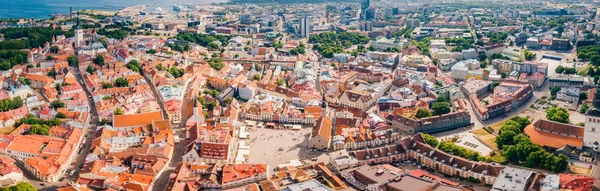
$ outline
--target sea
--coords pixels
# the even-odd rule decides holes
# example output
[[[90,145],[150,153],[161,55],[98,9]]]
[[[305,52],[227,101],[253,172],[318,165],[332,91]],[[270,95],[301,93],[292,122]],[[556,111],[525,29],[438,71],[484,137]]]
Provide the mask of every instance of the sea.
[[[114,11],[119,11],[127,7],[137,5],[144,4],[148,4],[148,10],[153,10],[153,8],[160,7],[166,10],[172,10],[172,6],[176,4],[196,4],[194,5],[217,3],[225,2],[228,0],[0,0],[0,18],[48,18],[53,14],[63,14],[67,15],[69,12],[69,7],[73,7],[73,13],[78,9]]]

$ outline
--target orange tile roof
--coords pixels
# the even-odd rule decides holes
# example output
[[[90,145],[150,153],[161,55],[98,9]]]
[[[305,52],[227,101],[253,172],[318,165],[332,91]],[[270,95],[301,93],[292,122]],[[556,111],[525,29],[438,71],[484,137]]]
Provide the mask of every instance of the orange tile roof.
[[[160,111],[155,111],[151,112],[137,114],[119,115],[115,115],[113,121],[113,127],[117,128],[122,127],[128,127],[137,126],[148,125],[155,121],[163,120],[162,115]]]
[[[223,184],[238,180],[241,180],[253,177],[267,172],[268,165],[266,164],[237,164],[235,165],[227,165],[223,166],[222,181]]]
[[[559,174],[559,178],[560,186],[561,190],[566,189],[564,190],[581,191],[589,191],[593,190],[594,184],[594,178],[592,177],[579,175],[571,174]]]
[[[538,144],[542,146],[546,146],[554,148],[559,148],[567,144],[571,146],[577,147],[581,148],[583,144],[583,139],[579,138],[564,136],[542,131],[535,129],[533,125],[528,125],[524,130],[525,134],[529,136],[532,142]]]

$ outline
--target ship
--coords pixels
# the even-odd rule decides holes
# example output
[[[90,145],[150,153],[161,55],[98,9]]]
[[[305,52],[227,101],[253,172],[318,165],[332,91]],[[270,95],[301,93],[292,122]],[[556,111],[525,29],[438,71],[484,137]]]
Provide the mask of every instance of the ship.
[[[173,10],[176,11],[181,11],[183,7],[178,4],[174,4],[176,5],[173,5]]]

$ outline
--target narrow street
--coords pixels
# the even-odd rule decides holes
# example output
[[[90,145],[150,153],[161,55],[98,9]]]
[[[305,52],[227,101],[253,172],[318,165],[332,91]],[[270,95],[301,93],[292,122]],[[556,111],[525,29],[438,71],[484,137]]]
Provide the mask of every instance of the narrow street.
[[[85,159],[89,153],[91,143],[93,139],[99,123],[99,119],[92,93],[86,85],[84,84],[82,76],[79,70],[73,69],[74,72],[79,82],[84,88],[85,92],[87,96],[89,106],[90,106],[89,110],[91,117],[88,125],[84,128],[83,133],[85,136],[84,141],[83,139],[84,144],[82,144],[80,153],[78,154],[73,168],[76,172],[74,174],[72,178],[73,181],[76,181],[79,174],[81,170],[80,166],[81,166],[85,163]]]
[[[186,106],[187,102],[190,98],[191,89],[187,88],[186,87],[186,91],[182,101],[181,114],[181,122],[178,127],[172,124],[172,128],[175,135],[182,139],[176,140],[174,149],[173,154],[166,169],[163,172],[156,180],[154,183],[152,190],[164,190],[169,182],[169,177],[174,171],[176,167],[182,160],[182,156],[185,150],[185,140],[186,134],[185,129],[185,125],[187,121],[186,112]],[[161,103],[161,107],[164,108],[164,104]],[[150,86],[155,90],[154,85]],[[159,93],[155,91],[155,94]],[[166,114],[166,110],[164,110]]]
[[[153,93],[153,94],[157,101],[159,106],[160,106],[161,112],[163,116],[163,119],[168,119],[168,114],[166,109],[164,105],[164,101],[162,97],[158,92],[155,86],[152,82],[150,78],[146,77],[143,73],[141,74],[150,87]]]

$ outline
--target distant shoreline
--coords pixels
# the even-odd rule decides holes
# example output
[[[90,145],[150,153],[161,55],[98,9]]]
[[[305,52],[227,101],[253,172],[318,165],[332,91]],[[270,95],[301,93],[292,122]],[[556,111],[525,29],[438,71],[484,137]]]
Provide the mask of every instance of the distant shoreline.
[[[114,12],[115,13],[133,6],[146,5],[150,8],[161,7],[171,12],[172,6],[177,3],[182,4],[186,4],[203,5],[217,3],[224,3],[231,2],[228,0],[178,0],[174,1],[152,0],[130,0],[126,1],[118,0],[93,1],[91,0],[84,6],[80,0],[63,0],[62,2],[54,4],[46,4],[44,0],[28,0],[31,2],[16,1],[12,1],[0,8],[0,20],[19,19],[49,19],[56,15],[69,16],[69,8],[72,7],[74,14],[79,7],[79,10],[88,10]],[[85,3],[87,0],[83,0]]]

